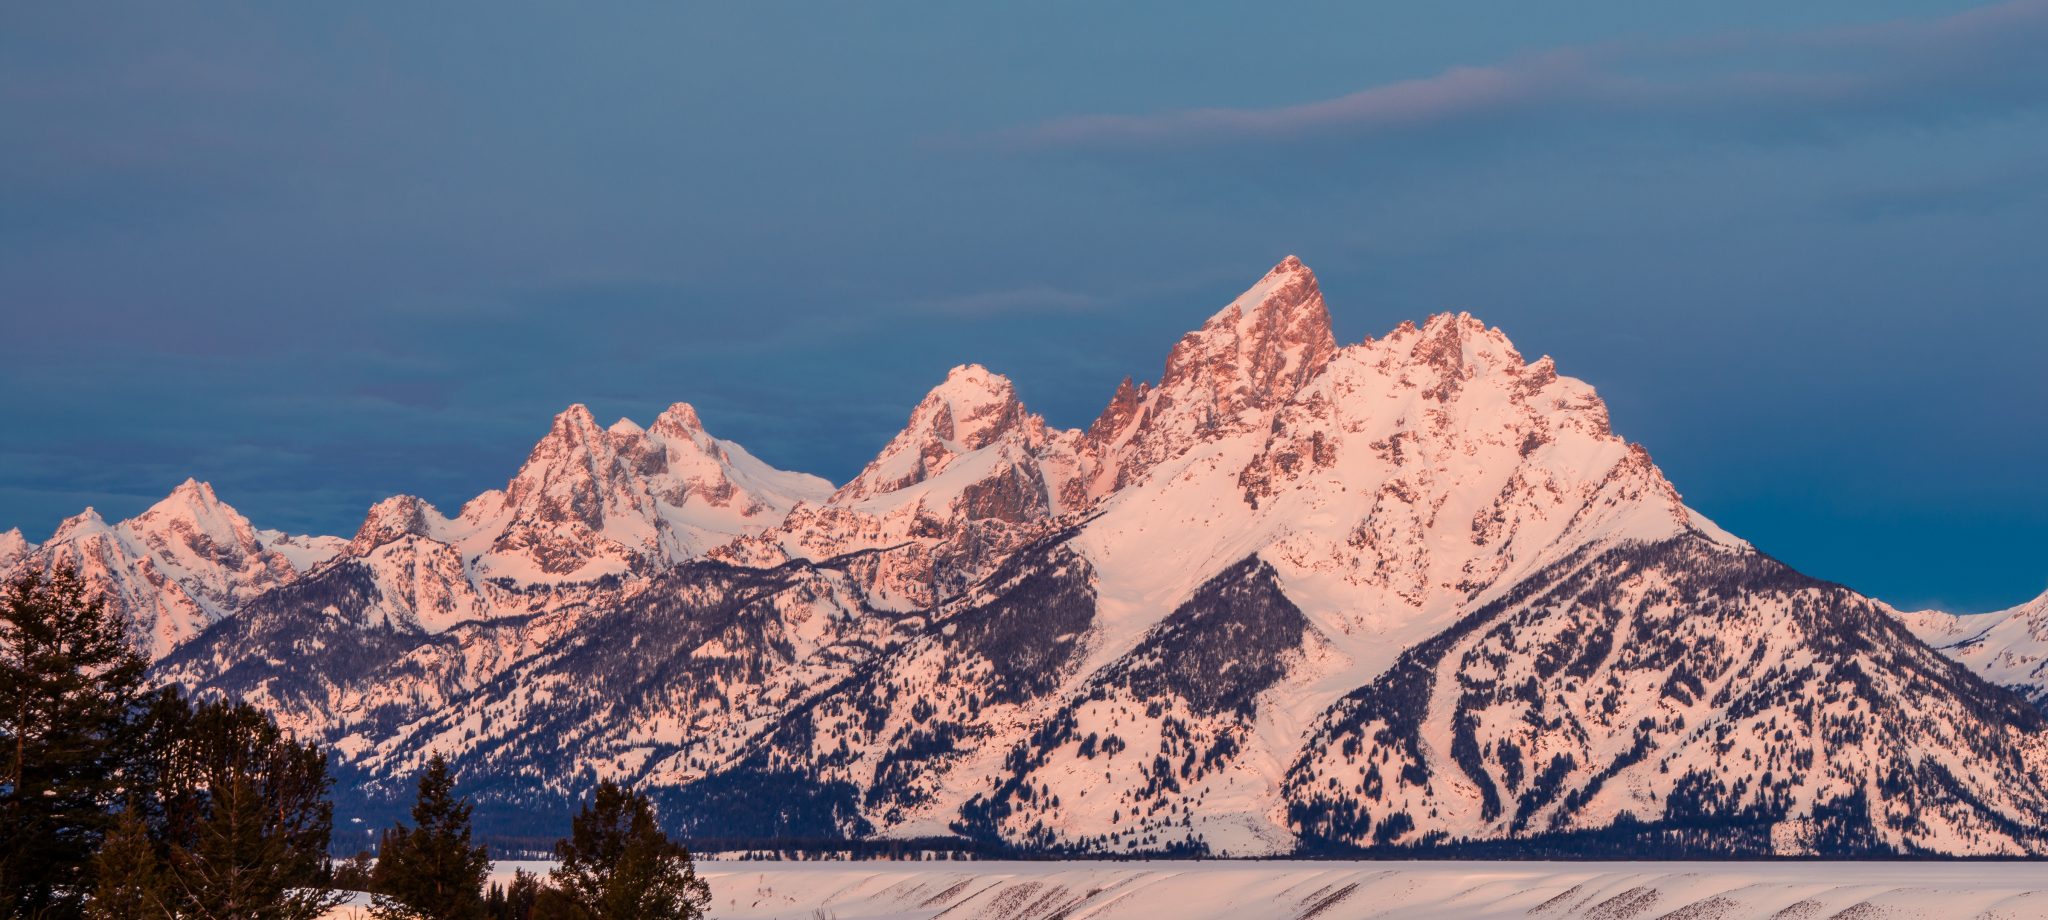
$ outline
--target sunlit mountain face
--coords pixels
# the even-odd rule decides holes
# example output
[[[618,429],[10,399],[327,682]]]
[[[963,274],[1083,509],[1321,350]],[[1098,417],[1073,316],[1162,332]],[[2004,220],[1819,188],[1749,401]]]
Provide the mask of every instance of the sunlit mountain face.
[[[402,793],[430,754],[448,755],[487,832],[517,835],[550,822],[596,776],[655,790],[685,834],[751,842],[950,838],[995,852],[1217,854],[1480,851],[1510,843],[1561,855],[2028,854],[2048,851],[2039,640],[2031,607],[1990,619],[1901,613],[1844,587],[1805,577],[1690,509],[1645,448],[1618,435],[1595,391],[1468,314],[1442,314],[1355,342],[1338,340],[1316,276],[1291,256],[1169,348],[1158,382],[1121,382],[1086,429],[1058,429],[1024,406],[1012,382],[976,363],[954,367],[859,475],[845,484],[771,468],[676,404],[650,423],[601,426],[582,405],[561,412],[509,482],[449,513],[402,494],[375,504],[353,537],[301,537],[258,528],[195,481],[140,517],[110,525],[88,510],[40,546],[11,535],[0,547],[6,567],[77,565],[122,614],[163,680],[258,703],[336,753],[346,807],[371,811]]]

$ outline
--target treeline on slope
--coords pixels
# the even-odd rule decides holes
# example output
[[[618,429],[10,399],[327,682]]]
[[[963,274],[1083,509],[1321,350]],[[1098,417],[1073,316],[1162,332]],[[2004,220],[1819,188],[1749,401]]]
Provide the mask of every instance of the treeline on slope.
[[[2039,839],[2042,832],[1977,799],[1939,760],[1891,758],[1873,772],[1871,785],[1810,802],[1807,814],[1795,814],[1794,781],[1870,734],[1925,732],[1930,715],[1901,705],[1911,699],[1951,700],[1976,725],[2042,731],[2042,716],[2011,691],[1978,680],[1961,666],[1924,648],[1894,620],[1839,585],[1813,580],[1760,553],[1710,554],[1698,538],[1686,537],[1573,557],[1557,564],[1402,655],[1386,673],[1353,693],[1317,742],[1349,759],[1389,750],[1402,762],[1391,783],[1424,789],[1436,778],[1423,750],[1433,695],[1451,699],[1449,764],[1460,773],[1448,779],[1479,790],[1482,820],[1510,816],[1506,837],[1468,840],[1436,830],[1402,842],[1422,815],[1376,807],[1386,793],[1379,772],[1367,772],[1355,791],[1331,793],[1299,760],[1289,777],[1288,816],[1305,855],[1413,858],[1754,858],[1780,855],[1772,830],[1795,818],[1809,836],[1801,848],[1825,858],[1941,856],[1915,843],[1886,840],[1880,830],[1905,831],[1913,814],[1882,803],[1952,801],[1967,804],[1985,825],[2016,840]],[[1634,744],[1602,765],[1577,763],[1569,752],[1527,761],[1511,739],[1484,755],[1475,730],[1502,703],[1542,704],[1596,672],[1665,674],[1658,692],[1680,704],[1694,703],[1719,686],[1710,705],[1726,717],[1781,711],[1792,725],[1811,726],[1812,745],[1789,753],[1791,772],[1770,761],[1739,772],[1715,762],[1675,771],[1658,809],[1640,815],[1623,810],[1604,828],[1564,827],[1610,779],[1652,753],[1656,721],[1645,717],[1635,728]],[[1724,648],[1724,637],[1744,634],[1737,618],[1759,597],[1778,598],[1811,661],[1766,662],[1767,646],[1746,650]],[[1459,660],[1453,650],[1489,633],[1534,665],[1523,680],[1502,680],[1506,653],[1473,645]],[[1903,675],[1938,692],[1895,694],[1874,682],[1871,672]],[[1664,573],[1670,584],[1630,600],[1623,591],[1644,570]],[[1531,648],[1509,644],[1525,636],[1541,636],[1535,621],[1571,622],[1577,624]],[[1707,627],[1689,640],[1652,615],[1657,609]],[[1485,767],[1487,757],[1502,765],[1508,777],[1504,796]],[[1856,719],[1826,719],[1828,708],[1841,700]],[[1562,805],[1544,827],[1530,817],[1555,802]],[[1564,780],[1583,765],[1582,779],[1567,791]],[[1670,720],[1676,732],[1686,728],[1682,714]]]
[[[1591,860],[1675,861],[1709,859],[1796,859],[1837,860],[1849,857],[1894,859],[1911,858],[1955,859],[1940,853],[1895,850],[1882,844],[1869,832],[1868,800],[1859,793],[1844,799],[1816,804],[1811,819],[1815,832],[1812,855],[1792,858],[1774,853],[1771,828],[1780,818],[1772,815],[1729,816],[1703,812],[1683,812],[1647,822],[1624,810],[1608,826],[1579,830],[1542,832],[1523,836],[1474,839],[1430,835],[1415,843],[1357,846],[1322,837],[1304,836],[1297,855],[1316,858],[1371,859]]]
[[[615,784],[601,783],[554,849],[559,864],[545,880],[520,871],[509,886],[487,886],[489,851],[472,840],[470,804],[455,797],[447,763],[436,755],[421,778],[410,827],[401,822],[386,831],[375,863],[365,854],[338,866],[327,856],[334,815],[326,750],[292,736],[248,704],[186,700],[175,688],[151,688],[145,681],[146,663],[128,647],[119,621],[72,570],[29,570],[0,586],[0,920],[180,918],[311,920],[345,900],[349,891],[371,891],[377,917],[488,920],[688,920],[702,916],[710,896],[687,849],[661,832],[651,800]]]

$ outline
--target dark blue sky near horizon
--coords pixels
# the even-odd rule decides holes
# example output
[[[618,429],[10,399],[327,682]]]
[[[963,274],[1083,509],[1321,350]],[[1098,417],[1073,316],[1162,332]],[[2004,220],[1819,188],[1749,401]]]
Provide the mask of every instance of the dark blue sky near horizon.
[[[374,499],[408,491],[451,510],[504,480],[567,403],[646,421],[672,400],[692,401],[712,431],[779,465],[845,481],[953,364],[976,361],[1013,378],[1027,404],[1057,425],[1085,425],[1125,375],[1155,380],[1171,344],[1289,252],[1315,268],[1345,341],[1445,310],[1468,310],[1601,390],[1621,434],[1644,444],[1694,507],[1797,568],[1902,605],[1994,610],[2048,587],[2048,122],[2048,0],[1985,5],[1924,2],[1527,5],[1456,0],[1438,4],[1083,4],[617,4],[598,11],[536,4],[17,4],[0,11],[0,518],[37,539],[87,504],[114,518],[137,513],[190,474],[265,527],[349,534]]]

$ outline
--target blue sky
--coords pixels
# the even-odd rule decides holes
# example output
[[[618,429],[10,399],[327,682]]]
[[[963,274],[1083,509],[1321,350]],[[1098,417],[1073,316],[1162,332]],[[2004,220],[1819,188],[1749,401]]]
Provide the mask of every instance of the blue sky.
[[[124,517],[196,474],[265,527],[349,533],[375,498],[410,491],[449,508],[507,478],[554,413],[572,401],[645,421],[671,400],[693,401],[713,431],[780,465],[845,480],[952,364],[976,360],[1014,378],[1026,402],[1059,425],[1085,425],[1125,374],[1155,379],[1170,343],[1289,252],[1317,269],[1345,340],[1444,310],[1469,310],[1601,390],[1622,433],[1645,444],[1693,505],[1798,568],[1903,604],[1995,609],[2048,587],[2048,66],[2048,3],[1825,2],[1308,4],[882,3],[644,4],[9,4],[0,23],[0,519],[38,538],[87,503]]]

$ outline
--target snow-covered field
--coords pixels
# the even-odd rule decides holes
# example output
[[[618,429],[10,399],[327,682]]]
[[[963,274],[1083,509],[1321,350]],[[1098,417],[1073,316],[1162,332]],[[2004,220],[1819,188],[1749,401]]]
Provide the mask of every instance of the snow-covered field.
[[[1260,920],[1264,918],[1562,918],[1736,920],[1751,918],[2048,918],[2048,863],[1831,862],[1711,863],[1367,862],[1212,862],[848,863],[704,862],[699,867],[714,891],[712,916],[721,920],[924,920],[1029,920],[1054,917],[1069,920]]]

